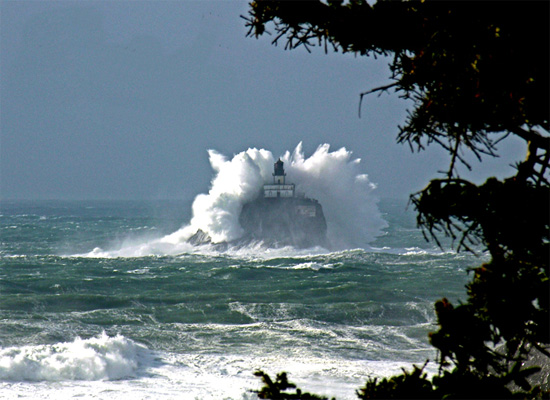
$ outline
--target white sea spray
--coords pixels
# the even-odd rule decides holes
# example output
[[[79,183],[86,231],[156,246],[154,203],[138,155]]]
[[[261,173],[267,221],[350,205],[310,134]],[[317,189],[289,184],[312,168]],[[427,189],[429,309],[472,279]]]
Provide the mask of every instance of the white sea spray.
[[[186,253],[208,254],[218,252],[210,246],[193,246],[186,241],[199,230],[205,232],[214,243],[230,242],[243,236],[244,232],[239,223],[239,215],[244,204],[253,200],[261,194],[263,185],[272,181],[273,164],[276,158],[269,150],[250,148],[230,158],[215,150],[208,150],[209,159],[214,175],[208,192],[197,195],[192,205],[192,218],[177,231],[163,237],[126,240],[111,249],[94,248],[91,252],[77,256],[96,257],[136,257],[152,255],[170,255]],[[287,182],[296,184],[296,192],[317,200],[321,203],[328,227],[327,236],[331,250],[341,249],[364,248],[387,226],[378,209],[375,193],[376,185],[370,181],[359,158],[353,158],[352,152],[343,147],[331,152],[329,144],[321,144],[311,156],[305,157],[301,141],[294,150],[285,152],[280,158],[284,162]],[[234,249],[229,246],[228,253],[264,254],[265,248],[259,243],[253,243],[243,248]],[[320,249],[312,249],[317,253]]]

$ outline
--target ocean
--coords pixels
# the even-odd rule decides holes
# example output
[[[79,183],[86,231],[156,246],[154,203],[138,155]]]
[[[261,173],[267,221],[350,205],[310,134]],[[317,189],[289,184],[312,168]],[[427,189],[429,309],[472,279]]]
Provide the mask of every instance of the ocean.
[[[0,212],[0,399],[67,399],[255,399],[250,391],[262,387],[253,373],[260,369],[273,375],[283,370],[304,390],[344,399],[356,399],[355,391],[370,377],[388,376],[437,356],[428,343],[428,332],[436,329],[433,302],[444,296],[453,301],[464,298],[467,269],[482,262],[472,255],[441,250],[425,240],[415,225],[414,213],[406,208],[406,201],[382,200],[377,205],[386,227],[365,247],[335,250],[264,249],[260,245],[219,253],[205,247],[178,249],[182,252],[151,251],[150,242],[170,234],[191,218],[189,202],[53,201],[20,202],[2,201]],[[152,254],[124,254],[123,249],[144,248]],[[437,370],[433,361],[427,367],[428,373]]]
[[[426,242],[406,201],[376,199],[376,186],[346,148],[334,151],[322,144],[309,158],[304,156],[301,144],[281,157],[289,182],[321,203],[328,227],[326,248],[269,248],[258,242],[235,246],[191,245],[186,240],[200,228],[215,242],[234,243],[243,233],[237,218],[243,205],[260,194],[264,184],[272,179],[274,155],[265,149],[248,149],[230,158],[212,150],[208,152],[214,175],[208,193],[199,194],[191,201],[1,201],[0,206],[0,399],[19,399],[255,399],[262,382],[253,374],[260,369],[272,376],[283,371],[304,390],[344,400],[357,398],[355,392],[370,377],[385,377],[430,359],[425,372],[436,372],[436,354],[428,341],[428,333],[437,329],[433,303],[444,296],[453,302],[464,299],[469,268],[480,264],[483,260],[467,253],[457,253]]]

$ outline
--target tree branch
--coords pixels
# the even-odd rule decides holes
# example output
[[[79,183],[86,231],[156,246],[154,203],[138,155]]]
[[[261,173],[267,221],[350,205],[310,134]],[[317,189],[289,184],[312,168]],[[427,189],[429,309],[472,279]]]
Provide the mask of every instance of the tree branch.
[[[393,87],[398,86],[399,82],[395,82],[384,86],[378,87],[368,91],[360,93],[360,97],[358,113],[359,118],[361,118],[361,109],[362,101],[364,96],[370,94],[377,92],[384,92]]]

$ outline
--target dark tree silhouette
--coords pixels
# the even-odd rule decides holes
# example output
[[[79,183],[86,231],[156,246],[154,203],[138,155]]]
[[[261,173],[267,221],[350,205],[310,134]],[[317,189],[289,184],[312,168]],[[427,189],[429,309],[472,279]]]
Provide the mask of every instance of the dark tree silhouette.
[[[325,51],[350,52],[363,56],[388,56],[389,60],[389,84],[360,93],[359,112],[364,95],[393,91],[414,103],[404,124],[398,129],[397,142],[408,144],[414,152],[434,143],[443,147],[450,155],[449,168],[441,179],[431,180],[425,189],[410,196],[417,213],[417,222],[427,238],[438,242],[441,235],[450,236],[458,251],[482,248],[490,253],[492,260],[473,270],[473,279],[467,286],[468,301],[455,307],[444,298],[434,305],[440,330],[430,334],[430,341],[439,351],[439,374],[429,381],[421,368],[388,379],[370,380],[357,393],[360,398],[496,398],[549,396],[547,388],[526,379],[539,369],[523,367],[524,362],[535,353],[548,363],[550,336],[549,302],[550,146],[550,38],[548,1],[461,2],[457,1],[379,1],[371,6],[364,0],[290,1],[259,0],[251,3],[246,21],[249,36],[271,35],[273,45],[284,43],[285,49],[321,47]],[[525,160],[517,164],[516,174],[502,181],[489,177],[484,184],[478,185],[460,178],[457,169],[459,163],[470,169],[466,155],[471,152],[481,161],[483,157],[498,157],[496,144],[512,136],[524,139],[528,150]],[[284,389],[277,398],[300,398],[284,396]]]

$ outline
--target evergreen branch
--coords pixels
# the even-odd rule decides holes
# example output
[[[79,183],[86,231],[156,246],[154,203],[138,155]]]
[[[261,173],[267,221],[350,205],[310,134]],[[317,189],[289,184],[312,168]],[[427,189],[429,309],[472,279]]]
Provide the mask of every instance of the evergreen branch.
[[[368,95],[377,92],[381,92],[380,94],[384,92],[386,92],[391,88],[399,85],[399,82],[395,82],[390,84],[375,88],[365,92],[360,93],[360,97],[358,113],[359,118],[361,118],[361,107],[364,95]]]

